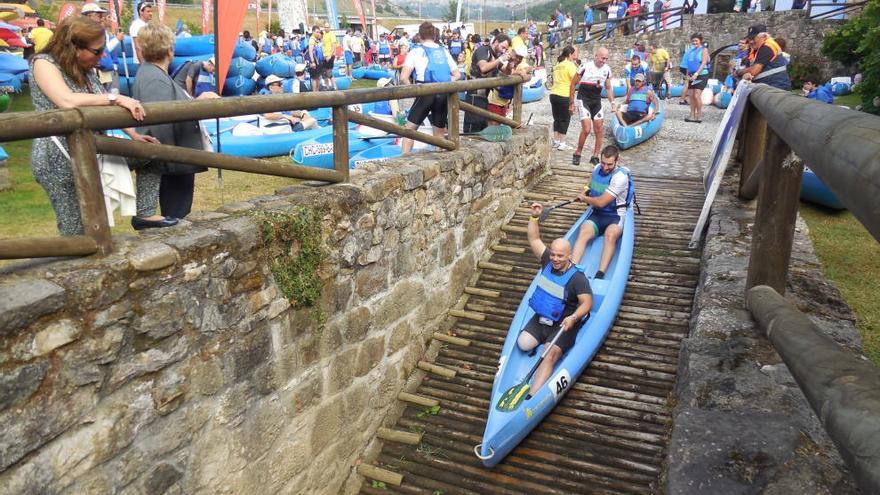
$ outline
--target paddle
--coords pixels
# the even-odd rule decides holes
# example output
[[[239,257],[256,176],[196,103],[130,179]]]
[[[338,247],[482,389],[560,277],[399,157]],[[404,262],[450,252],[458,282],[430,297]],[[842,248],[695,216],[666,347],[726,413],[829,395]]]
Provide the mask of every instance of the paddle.
[[[526,377],[521,383],[510,388],[500,397],[495,409],[504,412],[510,412],[516,410],[522,402],[530,389],[529,381],[540,365],[543,361],[550,348],[555,344],[563,332],[561,327],[550,343],[546,345],[540,357]]]
[[[506,142],[510,140],[512,136],[512,127],[503,124],[501,125],[487,127],[481,131],[468,133],[461,133],[460,136],[477,136],[489,142]]]
[[[571,199],[558,204],[549,208],[543,210],[538,220],[539,222],[543,222],[549,215],[553,210],[572,203],[578,200],[576,199]]]

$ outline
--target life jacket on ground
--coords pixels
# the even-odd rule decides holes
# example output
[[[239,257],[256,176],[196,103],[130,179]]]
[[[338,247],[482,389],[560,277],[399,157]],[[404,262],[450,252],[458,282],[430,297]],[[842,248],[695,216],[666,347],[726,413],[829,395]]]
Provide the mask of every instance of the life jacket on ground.
[[[193,91],[193,97],[196,98],[204,92],[215,91],[216,86],[215,83],[214,74],[205,71],[203,66],[199,69],[199,74],[194,84]]]
[[[628,102],[627,110],[631,112],[644,113],[648,113],[648,89],[643,85],[641,90],[633,88],[630,91]]]
[[[577,265],[572,264],[563,274],[555,274],[552,270],[552,264],[548,263],[540,272],[535,290],[529,300],[529,306],[538,315],[552,320],[556,322],[561,319],[565,309],[565,302],[567,298],[566,287],[573,276],[580,271]]]
[[[450,67],[448,61],[446,50],[442,46],[435,47],[421,46],[428,59],[428,64],[424,73],[424,80],[418,82],[449,82],[452,80]]]
[[[791,90],[791,83],[787,71],[788,60],[782,54],[781,48],[773,38],[768,36],[765,40],[757,42],[753,50],[750,51],[748,58],[750,65],[754,65],[758,51],[762,46],[766,46],[771,49],[773,55],[771,59],[758,75],[754,76],[753,81],[767,84],[780,89],[787,90]]]
[[[631,205],[635,197],[634,186],[630,172],[626,167],[619,166],[613,171],[606,175],[602,175],[602,166],[600,162],[593,170],[591,182],[589,188],[589,197],[598,197],[605,193],[612,179],[616,174],[621,173],[626,175],[628,182],[627,195],[625,205],[627,208]],[[618,203],[616,198],[602,208],[593,207],[594,212],[605,214],[617,214]]]

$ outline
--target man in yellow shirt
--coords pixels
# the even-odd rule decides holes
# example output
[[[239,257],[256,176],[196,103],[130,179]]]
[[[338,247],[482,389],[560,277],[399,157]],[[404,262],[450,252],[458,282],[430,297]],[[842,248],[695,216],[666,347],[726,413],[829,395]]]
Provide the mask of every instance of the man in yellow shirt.
[[[322,50],[325,61],[320,74],[323,81],[324,81],[325,87],[329,88],[336,89],[335,81],[332,74],[335,60],[335,53],[339,43],[328,22],[325,22],[323,31],[322,44]]]
[[[662,94],[661,99],[669,98],[670,84],[671,79],[669,74],[671,58],[668,52],[664,49],[659,47],[656,42],[650,43],[650,54],[648,58],[650,65],[650,81],[658,95],[661,95],[660,88],[665,81],[666,87],[666,92]]]
[[[521,45],[527,49],[528,47],[527,43],[528,39],[527,27],[522,27],[517,31],[517,35],[512,37],[510,44],[510,50],[514,50]]]
[[[28,38],[33,42],[35,54],[41,52],[53,36],[53,32],[49,29],[45,27],[45,23],[43,19],[37,19],[37,27],[32,30],[28,35]]]

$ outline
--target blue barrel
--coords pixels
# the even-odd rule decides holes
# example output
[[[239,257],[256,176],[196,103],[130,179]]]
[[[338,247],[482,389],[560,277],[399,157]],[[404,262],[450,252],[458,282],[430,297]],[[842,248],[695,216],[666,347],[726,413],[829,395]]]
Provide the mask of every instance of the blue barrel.
[[[831,87],[832,94],[835,96],[841,96],[845,95],[850,94],[851,90],[851,85],[844,83],[837,82],[839,83],[834,83]]]
[[[255,72],[255,64],[241,57],[234,57],[231,62],[228,73],[228,77],[241,76],[247,78],[251,78]]]
[[[127,66],[128,74],[131,77],[136,75],[139,68],[139,64],[133,62],[132,58],[128,58],[126,66]],[[120,59],[119,64],[118,72],[122,75],[126,74],[126,70],[121,60]]]
[[[239,57],[247,60],[253,62],[256,60],[256,51],[250,42],[247,42],[243,40],[239,40],[234,48],[233,57],[238,58]]]
[[[126,35],[123,40],[122,45],[124,50],[128,57],[131,57],[133,53],[132,40],[130,36]]]
[[[351,88],[352,82],[352,78],[349,76],[345,76],[343,77],[336,77],[334,78],[338,90],[346,90]]]
[[[256,70],[261,76],[266,77],[271,74],[284,78],[295,77],[295,71],[296,61],[292,58],[282,54],[276,54],[268,57],[265,57],[256,63]]]
[[[240,76],[226,78],[223,90],[223,96],[236,96],[249,95],[253,93],[256,87],[256,83],[253,79]]]
[[[214,44],[213,35],[201,35],[197,36],[176,38],[174,51],[176,56],[188,56],[209,55],[214,54]]]

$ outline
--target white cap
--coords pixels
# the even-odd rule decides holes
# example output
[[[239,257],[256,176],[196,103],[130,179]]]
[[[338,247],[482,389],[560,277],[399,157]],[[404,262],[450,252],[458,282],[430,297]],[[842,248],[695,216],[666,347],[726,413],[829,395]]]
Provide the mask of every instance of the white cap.
[[[215,58],[216,57],[212,56],[207,59],[207,62],[211,63],[212,65],[216,65],[215,62]]]
[[[392,78],[384,77],[377,80],[377,87],[380,88],[387,86],[392,82]]]
[[[82,14],[95,13],[107,13],[108,11],[102,8],[96,3],[87,3],[82,6],[81,12]]]
[[[523,45],[519,45],[513,49],[514,53],[518,56],[524,58],[528,55],[526,47]]]
[[[271,74],[265,79],[265,83],[266,87],[274,83],[282,83],[283,79],[277,75]]]
[[[306,69],[306,65],[302,63],[299,63],[295,65],[295,72],[304,72]]]

